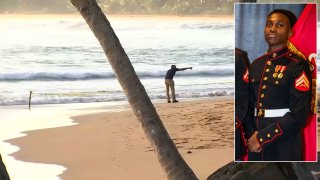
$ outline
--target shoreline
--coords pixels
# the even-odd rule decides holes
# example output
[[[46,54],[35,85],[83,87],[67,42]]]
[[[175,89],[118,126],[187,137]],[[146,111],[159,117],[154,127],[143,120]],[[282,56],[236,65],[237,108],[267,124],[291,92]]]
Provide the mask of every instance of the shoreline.
[[[112,179],[119,179],[136,177],[139,179],[149,177],[158,177],[161,179],[166,179],[156,157],[147,141],[139,124],[129,107],[129,111],[113,112],[83,113],[82,115],[70,117],[75,125],[36,130],[25,132],[26,136],[5,141],[20,146],[20,150],[11,155],[20,160],[31,162],[54,164],[58,164],[67,168],[60,177],[63,179],[85,179],[86,174],[81,173],[91,171],[87,175],[97,174],[97,179],[110,178],[114,174]],[[223,97],[204,100],[193,99],[193,101],[184,101],[174,104],[160,103],[158,102],[154,104],[172,139],[173,139],[182,155],[196,173],[200,179],[206,178],[216,169],[230,161],[233,160],[233,140],[232,129],[224,129],[234,124],[228,120],[234,115],[230,112],[222,116],[220,112],[233,110],[233,104],[232,97]],[[212,135],[213,125],[212,120],[220,122],[224,125],[228,121],[228,126],[221,128],[220,134]],[[87,166],[78,162],[88,162],[85,164],[94,166],[88,170]],[[206,158],[212,154],[220,156],[210,159]],[[228,137],[224,142],[218,142],[222,137]],[[105,168],[112,169],[112,173],[105,172]],[[230,131],[221,137],[220,136],[223,131]],[[177,117],[182,121],[176,121]],[[187,153],[189,151],[193,152],[191,154]],[[60,149],[56,147],[65,147]],[[210,116],[213,112],[214,116]],[[46,142],[42,141],[46,138]],[[171,109],[167,108],[169,105]]]
[[[115,106],[124,105],[128,105],[129,108],[129,104],[127,100],[120,100],[119,101],[115,101],[95,102],[84,102],[80,103],[80,102],[60,103],[39,104],[32,104],[32,101],[31,104],[31,109],[34,107],[41,107],[39,108],[48,107],[55,107],[72,106],[70,105],[76,106],[80,108],[82,108],[82,106],[90,106],[94,107],[99,106],[104,106],[117,105]],[[200,101],[204,100],[219,99],[229,99],[234,98],[234,95],[222,95],[220,96],[200,97],[184,98],[180,98],[177,100],[181,100],[185,102],[194,101],[200,100]],[[16,104],[10,105],[0,105],[1,108],[13,109],[14,108],[27,110],[28,108],[28,104]],[[154,105],[157,104],[166,103],[167,100],[165,99],[151,99],[151,100]]]
[[[69,118],[74,115],[79,115],[89,113],[107,111],[113,111],[115,112],[124,110],[128,108],[123,102],[110,103],[85,103],[63,104],[56,104],[34,105],[30,112],[27,105],[23,105],[3,106],[0,110],[1,115],[2,113],[2,119],[1,123],[4,128],[0,133],[0,152],[12,179],[20,179],[22,180],[26,177],[31,177],[39,180],[46,179],[50,180],[59,179],[57,176],[67,169],[61,165],[53,164],[47,164],[40,162],[31,162],[19,160],[9,154],[21,151],[21,147],[9,143],[10,139],[23,138],[27,136],[29,132],[54,128],[60,128],[78,124]],[[31,173],[36,172],[38,173]]]

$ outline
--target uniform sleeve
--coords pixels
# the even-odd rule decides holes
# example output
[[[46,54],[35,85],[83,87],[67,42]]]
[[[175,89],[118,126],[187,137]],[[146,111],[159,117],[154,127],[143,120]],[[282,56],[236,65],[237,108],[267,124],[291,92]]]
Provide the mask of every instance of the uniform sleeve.
[[[253,119],[254,121],[254,98],[255,100],[254,95],[253,87],[251,83],[252,81],[251,74],[251,70],[249,70],[249,89],[248,87],[249,92],[248,105],[248,109],[246,115],[243,120],[243,125],[246,139],[249,139],[254,132],[255,131],[254,124]]]
[[[294,135],[300,131],[302,127],[306,124],[307,118],[310,111],[311,99],[311,86],[312,88],[311,73],[307,61],[303,61],[295,65],[289,84],[289,94],[290,92],[289,101],[289,106],[290,112],[288,112],[275,123],[271,124],[265,128],[259,131],[257,137],[259,142],[263,149],[267,148],[272,145],[276,142],[280,141]]]
[[[248,68],[244,61],[243,56],[241,53],[237,58],[236,56],[235,67],[235,114],[240,120],[241,121],[243,120],[246,114],[248,109],[249,97],[249,84],[248,80],[249,76],[245,81],[243,78],[243,77],[248,70]]]
[[[246,138],[253,133],[253,125],[250,120],[248,115],[247,115],[249,103],[249,77],[248,68],[249,61],[245,53],[239,53],[237,57],[236,56],[235,67],[235,75],[236,73],[235,79],[236,83],[235,106],[235,114],[237,118],[238,116],[238,122],[236,122],[236,127],[238,127],[237,125],[241,122],[244,132]]]

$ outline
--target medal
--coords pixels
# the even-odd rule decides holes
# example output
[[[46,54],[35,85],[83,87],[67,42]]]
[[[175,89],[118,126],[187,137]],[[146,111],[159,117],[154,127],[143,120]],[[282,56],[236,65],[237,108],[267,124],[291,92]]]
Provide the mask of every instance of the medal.
[[[279,79],[283,78],[283,73],[286,69],[286,66],[276,65],[275,69],[275,73],[273,74],[273,78],[279,78]]]
[[[278,76],[279,79],[280,77],[280,80],[283,76],[283,72],[285,71],[286,67],[287,66],[281,66],[280,68],[280,72]]]
[[[276,71],[273,75],[274,78],[278,77],[278,73]]]
[[[275,73],[273,74],[273,78],[277,78],[278,76],[278,71],[280,70],[280,66],[278,65],[276,65],[275,69]]]

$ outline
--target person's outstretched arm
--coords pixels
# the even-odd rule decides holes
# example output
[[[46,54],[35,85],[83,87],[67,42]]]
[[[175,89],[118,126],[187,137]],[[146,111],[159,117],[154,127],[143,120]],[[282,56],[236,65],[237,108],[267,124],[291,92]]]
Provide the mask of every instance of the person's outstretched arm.
[[[177,68],[178,71],[183,71],[189,69],[190,69],[191,71],[192,67],[188,67],[184,68]]]

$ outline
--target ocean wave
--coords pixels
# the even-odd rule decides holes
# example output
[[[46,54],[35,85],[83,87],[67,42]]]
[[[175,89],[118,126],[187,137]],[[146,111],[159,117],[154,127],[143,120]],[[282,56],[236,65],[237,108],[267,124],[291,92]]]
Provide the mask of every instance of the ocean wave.
[[[115,78],[115,74],[110,72],[13,72],[11,73],[0,73],[0,81],[31,81],[35,80],[44,81],[63,81],[82,80],[105,79],[111,78]],[[213,76],[211,77],[224,76],[232,76],[234,72],[232,67],[218,68],[207,70],[195,70],[180,72],[176,72],[176,77],[193,77],[191,76],[200,77],[208,77]],[[166,71],[157,71],[159,72],[152,71],[148,71],[140,72],[138,70],[137,75],[141,78],[162,78],[166,75]]]
[[[101,93],[95,96],[91,96],[77,95],[79,93],[70,93],[70,96],[60,96],[56,95],[48,96],[49,95],[42,96],[38,95],[34,95],[31,102],[32,105],[47,104],[59,104],[82,103],[106,102],[123,101],[127,101],[126,96],[122,93],[117,95],[113,95],[107,96],[108,95],[101,96]],[[177,94],[177,98],[181,99],[194,98],[200,98],[220,96],[233,96],[234,94],[233,90],[219,90],[211,92],[203,91],[205,92],[195,93],[193,92]],[[3,99],[3,97],[0,97],[0,106],[21,105],[28,105],[29,101],[27,97],[22,98],[22,97],[11,99]],[[166,99],[165,93],[150,93],[149,96],[152,100],[159,100]]]
[[[230,29],[234,27],[235,26],[231,23],[225,23],[213,24],[209,24],[205,23],[203,24],[199,23],[201,24],[185,24],[181,25],[181,28],[186,29],[200,29],[217,30]]]
[[[115,23],[114,22],[113,27],[117,32],[122,31],[131,31],[152,30],[171,30],[188,29],[209,30],[220,30],[231,29],[234,27],[233,23],[162,23],[150,22],[133,24],[131,23],[127,23],[123,22],[125,23]],[[78,22],[73,24],[69,25],[69,28],[73,28],[76,29],[80,28],[84,28],[88,25],[82,22]]]
[[[39,80],[43,80],[47,81],[52,80],[77,80],[96,79],[100,79],[110,77],[114,77],[114,75],[110,73],[111,74],[103,73],[97,73],[89,72],[79,73],[73,72],[75,73],[63,72],[17,72],[15,73],[7,73],[1,74],[0,72],[0,81],[22,81]]]

